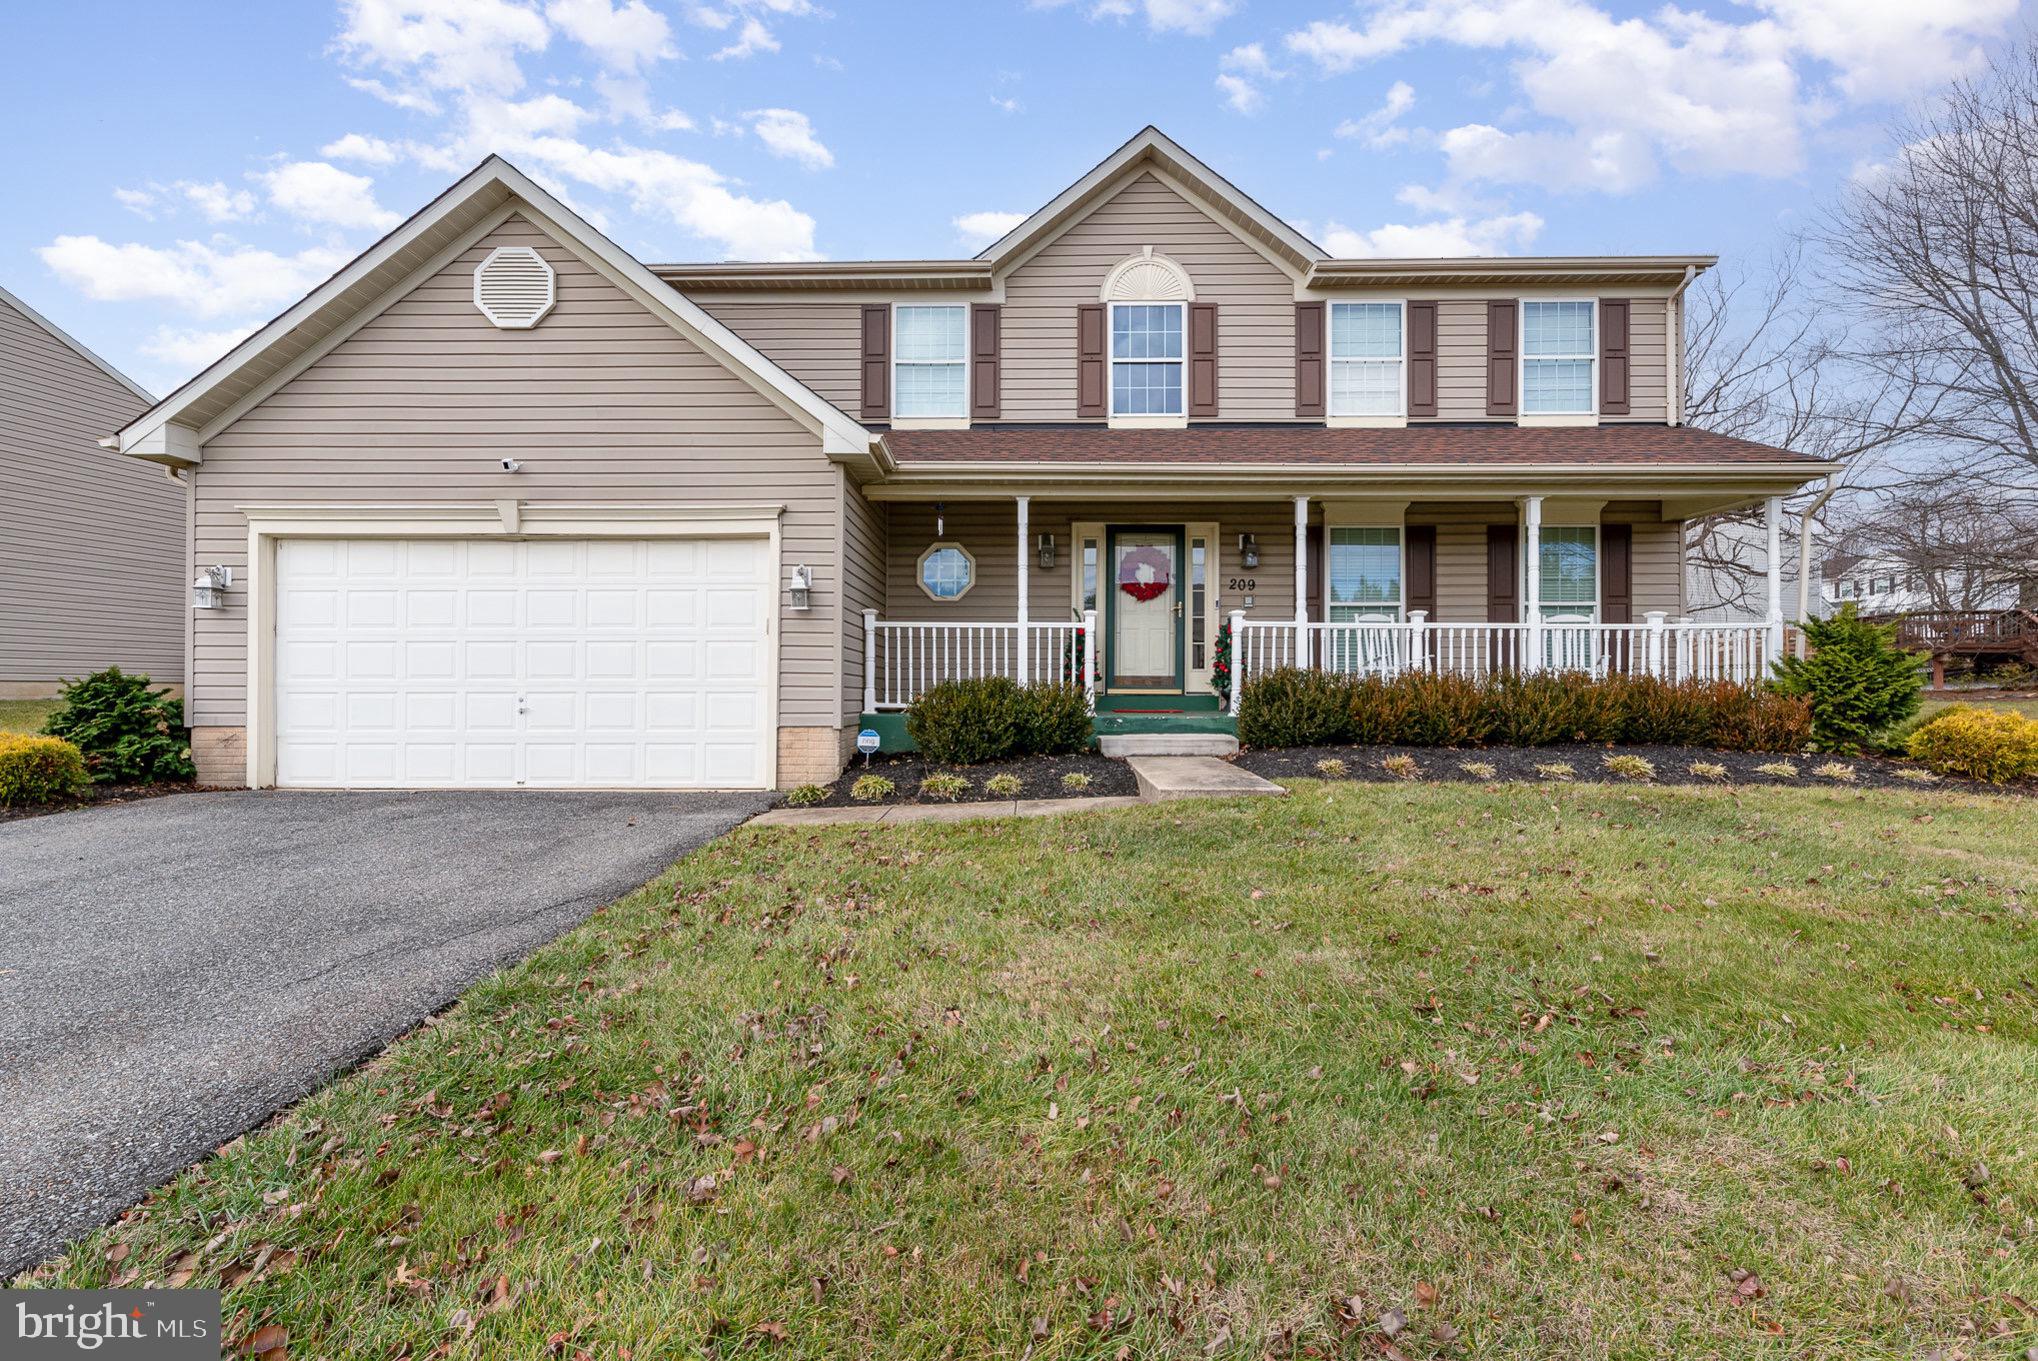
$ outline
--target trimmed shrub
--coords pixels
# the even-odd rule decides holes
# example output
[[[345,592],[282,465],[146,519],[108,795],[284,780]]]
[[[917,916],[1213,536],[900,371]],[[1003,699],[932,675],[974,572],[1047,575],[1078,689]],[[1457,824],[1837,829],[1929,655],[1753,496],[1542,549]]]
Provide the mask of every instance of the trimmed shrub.
[[[1997,784],[2021,777],[2038,775],[2038,721],[2009,710],[1989,710],[1957,705],[1935,716],[1910,737],[1908,753],[1937,774],[1958,774]]]
[[[1485,691],[1485,708],[1491,740],[1504,745],[1531,747],[1573,740],[1575,734],[1573,685],[1564,677],[1549,673],[1507,674],[1490,679]]]
[[[807,783],[798,786],[789,791],[785,797],[786,804],[793,807],[805,807],[820,804],[826,800],[830,792],[827,787],[819,784]]]
[[[1690,746],[1703,745],[1711,741],[1716,712],[1699,687],[1689,684],[1672,683],[1653,677],[1633,677],[1614,682],[1620,693],[1622,708],[1621,741],[1641,745]]]
[[[1570,740],[1593,743],[1612,743],[1620,740],[1625,714],[1624,695],[1620,684],[1598,681],[1579,673],[1567,673],[1558,677],[1566,698],[1568,709],[1566,720]]]
[[[1813,730],[1813,712],[1807,700],[1759,690],[1747,714],[1745,731],[1737,733],[1714,733],[1714,745],[1729,749],[1771,753],[1801,753],[1810,743]]]
[[[905,728],[920,752],[938,763],[965,765],[1001,759],[1017,750],[1030,709],[1019,686],[1005,677],[989,677],[941,682],[923,692],[906,711]]]
[[[1090,742],[1093,728],[1084,690],[1079,686],[1055,683],[1033,685],[1021,690],[1020,729],[1015,754],[1026,755],[1057,754],[1085,750]]]
[[[1238,718],[1238,738],[1247,747],[1274,747],[1347,744],[1350,740],[1354,683],[1343,676],[1291,668],[1272,670],[1249,680],[1241,696]]]
[[[1782,694],[1807,700],[1812,713],[1812,738],[1822,751],[1857,752],[1870,743],[1876,733],[1909,718],[1919,710],[1927,660],[1895,646],[1896,624],[1870,624],[1859,619],[1851,602],[1833,619],[1806,621],[1803,626],[1812,652],[1807,658],[1787,657],[1778,662],[1773,687]]]
[[[1391,745],[1404,741],[1402,734],[1412,719],[1411,692],[1402,677],[1389,682],[1374,675],[1341,679],[1348,695],[1346,729],[1341,740],[1357,745]]]
[[[195,775],[181,700],[169,697],[167,690],[152,690],[148,676],[126,674],[116,667],[62,685],[62,703],[44,722],[43,733],[66,740],[83,753],[91,780],[104,783],[136,783],[191,780]]]
[[[0,733],[0,807],[38,805],[70,800],[82,796],[90,786],[86,760],[76,745],[56,737]]]
[[[1408,745],[1455,747],[1478,745],[1486,740],[1492,727],[1481,685],[1473,679],[1454,675],[1418,672],[1398,678],[1394,683],[1404,696],[1397,735],[1388,740]]]

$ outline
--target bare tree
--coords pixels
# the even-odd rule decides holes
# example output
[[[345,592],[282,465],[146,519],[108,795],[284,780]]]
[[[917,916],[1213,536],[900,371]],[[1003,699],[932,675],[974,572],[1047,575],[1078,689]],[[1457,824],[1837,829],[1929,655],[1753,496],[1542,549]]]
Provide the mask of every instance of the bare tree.
[[[1972,611],[2038,602],[2038,499],[2011,494],[1972,481],[1930,480],[1880,488],[1855,500],[1839,532],[1846,551],[1900,576],[1908,588],[1924,595],[1933,610]]]
[[[1884,165],[1858,177],[1816,230],[1836,303],[1854,323],[1848,344],[1850,361],[1887,382],[1917,389],[1921,432],[1941,453],[1919,476],[1957,482],[1985,476],[1995,486],[2038,490],[2038,53],[2028,38],[1973,79],[1956,82],[1891,129],[1896,149]]]
[[[1801,241],[1792,240],[1757,274],[1718,269],[1701,277],[1686,296],[1685,420],[1697,427],[1833,460],[1839,482],[1863,476],[1875,455],[1900,448],[1916,432],[1915,388],[1880,372],[1863,373],[1849,364],[1841,320],[1819,302]],[[1756,545],[1763,543],[1761,511],[1750,510],[1693,521],[1686,528],[1686,559],[1696,598],[1737,614],[1766,611],[1766,563]],[[1795,544],[1803,514],[1821,515],[1829,499],[1815,488],[1786,503],[1785,542]]]

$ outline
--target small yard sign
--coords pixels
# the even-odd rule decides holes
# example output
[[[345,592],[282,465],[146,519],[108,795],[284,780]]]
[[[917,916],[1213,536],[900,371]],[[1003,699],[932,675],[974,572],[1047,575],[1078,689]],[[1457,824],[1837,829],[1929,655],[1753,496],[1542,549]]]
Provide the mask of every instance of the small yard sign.
[[[864,757],[867,763],[872,755],[880,750],[881,742],[879,733],[875,729],[865,728],[858,733],[856,743],[857,749]]]

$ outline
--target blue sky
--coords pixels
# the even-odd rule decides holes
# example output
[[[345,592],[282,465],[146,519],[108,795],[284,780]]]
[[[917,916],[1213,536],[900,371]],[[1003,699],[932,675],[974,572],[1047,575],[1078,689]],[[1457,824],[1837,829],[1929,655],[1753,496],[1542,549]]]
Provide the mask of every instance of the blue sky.
[[[1390,0],[1362,3],[1247,0],[302,0],[191,4],[71,0],[62,5],[7,5],[0,32],[13,74],[3,93],[6,139],[7,211],[0,218],[0,281],[154,391],[164,392],[351,257],[490,150],[501,150],[645,260],[969,255],[1012,216],[1036,207],[1150,121],[1337,254],[1712,251],[1753,260],[1883,152],[1882,125],[1906,100],[1968,70],[2022,25],[2019,0],[1699,0],[1684,9],[1589,0]]]

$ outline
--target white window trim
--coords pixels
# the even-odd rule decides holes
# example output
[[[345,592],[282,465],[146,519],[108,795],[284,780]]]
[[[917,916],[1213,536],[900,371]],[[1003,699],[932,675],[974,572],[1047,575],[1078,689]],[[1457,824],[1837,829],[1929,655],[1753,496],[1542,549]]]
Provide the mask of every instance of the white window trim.
[[[1327,369],[1325,386],[1326,424],[1333,428],[1399,428],[1407,425],[1409,371],[1408,348],[1407,299],[1400,297],[1329,298],[1325,320],[1325,352]],[[1339,413],[1331,409],[1335,370],[1338,362],[1363,363],[1372,358],[1354,356],[1341,362],[1335,348],[1335,307],[1369,304],[1393,304],[1399,311],[1400,352],[1398,360],[1400,375],[1398,410],[1391,415],[1377,414],[1366,415]]]
[[[1117,300],[1108,303],[1105,330],[1107,419],[1110,426],[1120,428],[1186,428],[1188,420],[1187,410],[1190,402],[1188,361],[1189,333],[1188,301],[1175,299]],[[1114,355],[1115,313],[1119,307],[1172,307],[1180,313],[1183,353],[1179,359],[1119,359]],[[1146,365],[1175,364],[1181,371],[1182,412],[1178,413],[1120,413],[1116,407],[1115,368],[1121,363]]]
[[[898,429],[947,429],[968,428],[970,403],[970,330],[969,303],[896,301],[891,304],[889,322],[891,329],[890,358],[888,378],[893,417],[889,424]],[[960,311],[963,316],[963,347],[959,361],[907,361],[900,359],[898,313],[903,308],[931,309],[942,308]],[[897,378],[901,366],[922,367],[953,366],[961,368],[963,378],[961,410],[955,414],[932,416],[899,416],[896,412],[899,388]]]
[[[1539,552],[1552,529],[1589,529],[1592,534],[1594,573],[1592,601],[1581,608],[1581,602],[1547,602],[1539,599],[1530,603],[1534,620],[1545,621],[1545,612],[1554,608],[1569,613],[1584,612],[1591,624],[1600,623],[1604,596],[1603,569],[1603,534],[1601,525],[1596,518],[1590,521],[1570,520],[1546,521],[1540,528],[1537,547]],[[1546,585],[1551,577],[1541,570],[1539,563],[1538,586]]]
[[[1523,426],[1574,426],[1595,425],[1599,423],[1601,321],[1598,296],[1579,297],[1524,297],[1518,306],[1517,367],[1516,386],[1519,424]],[[1531,358],[1526,351],[1526,324],[1529,306],[1533,304],[1558,304],[1585,303],[1591,306],[1592,326],[1591,353],[1586,357],[1590,366],[1588,384],[1589,410],[1580,412],[1563,412],[1531,413],[1526,410],[1526,368]],[[1537,359],[1572,358],[1576,356],[1536,356]]]
[[[953,604],[965,599],[978,583],[979,576],[977,560],[969,549],[958,541],[938,540],[929,545],[916,559],[915,572],[915,583],[928,598],[938,604]],[[926,561],[935,552],[951,548],[960,552],[969,566],[969,579],[962,591],[954,596],[943,596],[936,593],[926,585],[924,570]]]

